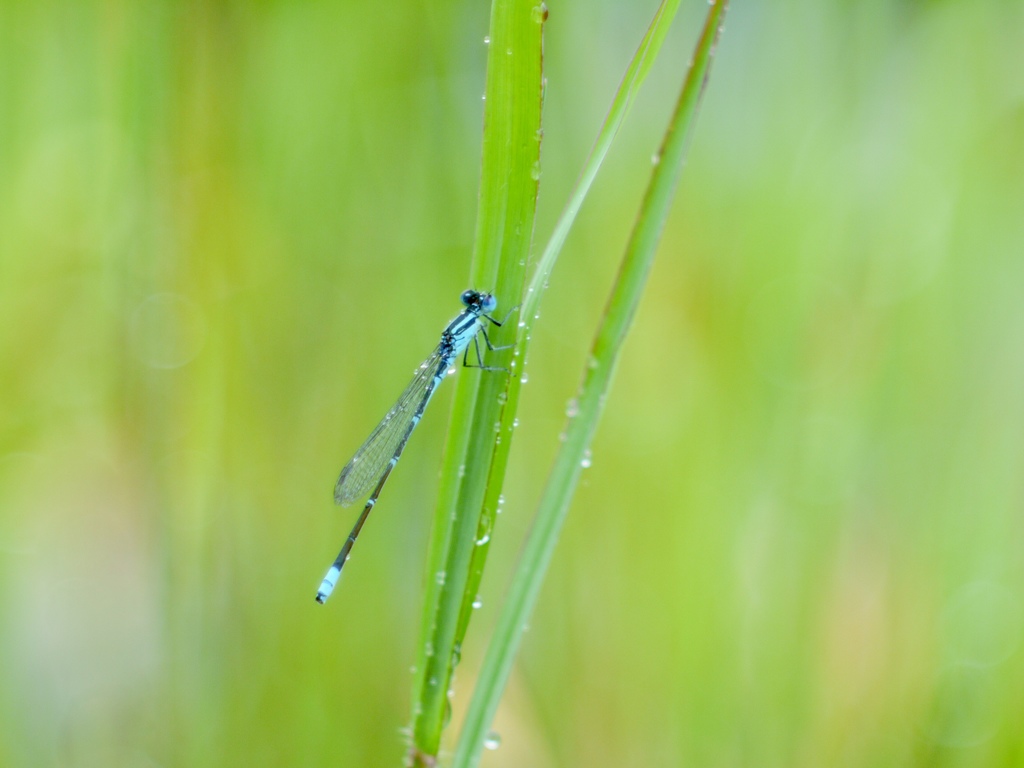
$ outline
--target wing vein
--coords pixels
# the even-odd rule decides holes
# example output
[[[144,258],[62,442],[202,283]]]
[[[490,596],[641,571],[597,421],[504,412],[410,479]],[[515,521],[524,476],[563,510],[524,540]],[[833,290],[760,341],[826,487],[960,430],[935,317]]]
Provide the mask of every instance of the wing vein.
[[[434,378],[438,374],[442,358],[441,350],[439,345],[417,369],[413,379],[389,411],[341,471],[335,489],[335,502],[345,507],[366,495],[384,473],[388,464],[400,447],[410,422],[416,413]]]

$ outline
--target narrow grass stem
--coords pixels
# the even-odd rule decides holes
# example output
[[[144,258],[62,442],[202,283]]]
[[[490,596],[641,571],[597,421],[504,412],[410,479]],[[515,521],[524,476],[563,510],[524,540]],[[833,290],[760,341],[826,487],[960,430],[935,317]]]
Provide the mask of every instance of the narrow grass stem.
[[[488,552],[491,532],[502,502],[502,491],[515,425],[520,393],[527,376],[520,370],[526,361],[533,324],[537,318],[540,299],[546,288],[546,283],[573,223],[651,66],[659,51],[679,5],[679,0],[663,0],[627,69],[593,147],[567,203],[537,264],[519,314],[515,359],[519,364],[520,371],[509,380],[498,428],[499,438],[491,459],[476,539],[479,545],[474,549],[455,641],[461,645],[473,613]]]

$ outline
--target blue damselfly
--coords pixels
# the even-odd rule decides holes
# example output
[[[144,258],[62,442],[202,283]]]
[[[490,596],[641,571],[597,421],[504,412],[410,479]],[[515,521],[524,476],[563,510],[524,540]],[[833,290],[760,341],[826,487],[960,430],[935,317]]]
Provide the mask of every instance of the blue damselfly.
[[[468,289],[460,296],[465,308],[442,332],[439,344],[417,370],[412,381],[367,439],[341,471],[334,492],[335,503],[348,506],[372,491],[340,552],[321,583],[315,600],[322,604],[327,600],[339,579],[341,571],[364,524],[438,385],[462,353],[464,366],[492,370],[506,370],[483,365],[478,335],[482,335],[489,350],[506,349],[492,345],[486,331],[486,321],[498,326],[503,324],[490,316],[498,306],[496,298],[488,293]],[[469,364],[469,347],[472,342],[476,353],[477,365]]]

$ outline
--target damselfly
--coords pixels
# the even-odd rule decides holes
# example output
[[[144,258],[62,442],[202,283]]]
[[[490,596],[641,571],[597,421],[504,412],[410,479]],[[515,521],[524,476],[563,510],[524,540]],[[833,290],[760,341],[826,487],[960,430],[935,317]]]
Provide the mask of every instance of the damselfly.
[[[486,370],[506,370],[483,365],[478,335],[482,335],[489,350],[505,349],[492,345],[486,331],[486,320],[498,327],[503,324],[490,316],[498,306],[496,298],[488,293],[468,289],[460,297],[466,309],[450,322],[442,333],[438,346],[418,368],[412,381],[341,472],[334,491],[335,503],[346,506],[361,498],[372,488],[369,498],[340,552],[321,583],[315,600],[323,605],[332,592],[353,546],[383,487],[400,457],[434,392],[460,354],[466,367],[477,367]],[[470,365],[468,355],[471,342],[476,352],[477,365]]]

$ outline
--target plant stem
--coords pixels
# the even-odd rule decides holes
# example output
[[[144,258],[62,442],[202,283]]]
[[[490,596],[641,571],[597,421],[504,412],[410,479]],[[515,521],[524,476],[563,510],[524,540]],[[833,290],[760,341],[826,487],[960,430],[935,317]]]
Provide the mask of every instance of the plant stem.
[[[455,755],[455,768],[476,766],[521,641],[523,629],[535,604],[597,425],[623,343],[639,303],[681,171],[727,5],[727,0],[713,0],[689,71],[654,166],[651,179],[592,348],[577,400],[579,410],[569,418],[565,441],[557,457],[502,610],[473,695]]]
[[[492,0],[485,99],[480,198],[471,275],[473,288],[493,291],[499,300],[499,316],[515,305],[524,288],[538,190],[542,80],[542,32],[546,11],[538,0]],[[434,765],[449,712],[448,692],[460,652],[460,615],[482,512],[482,500],[491,458],[499,435],[493,427],[500,417],[508,376],[499,372],[483,371],[460,376],[455,396],[428,561],[426,592],[414,692],[411,756],[414,765]],[[487,365],[515,370],[511,348],[487,354]],[[514,318],[492,336],[495,345],[512,345],[516,323]]]

